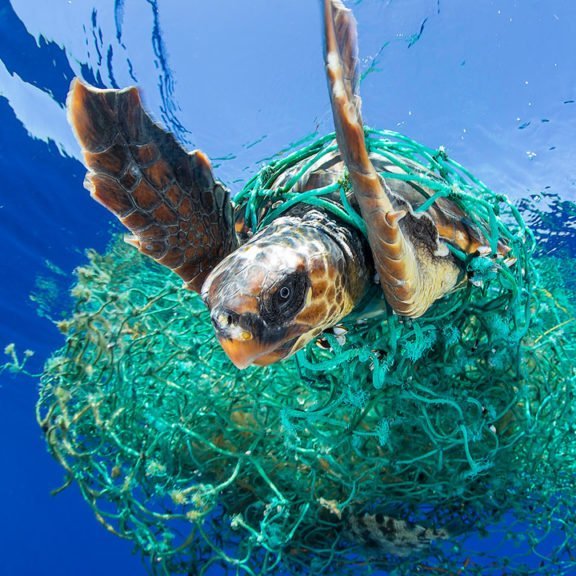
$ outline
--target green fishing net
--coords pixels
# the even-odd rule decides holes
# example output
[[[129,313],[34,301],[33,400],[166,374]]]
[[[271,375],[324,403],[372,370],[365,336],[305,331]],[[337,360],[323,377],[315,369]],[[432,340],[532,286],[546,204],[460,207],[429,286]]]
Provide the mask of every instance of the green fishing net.
[[[444,196],[459,204],[487,237],[490,247],[474,257],[454,250],[471,278],[422,317],[414,321],[391,314],[371,320],[348,319],[347,332],[329,333],[288,361],[267,368],[235,369],[218,346],[205,308],[198,296],[181,288],[181,280],[118,240],[103,254],[89,252],[89,263],[77,270],[73,313],[59,324],[67,343],[47,362],[41,384],[38,418],[51,452],[108,530],[133,541],[154,574],[369,574],[380,568],[394,574],[568,574],[576,570],[572,549],[576,525],[574,369],[574,303],[561,278],[569,262],[532,256],[536,243],[517,209],[503,196],[492,192],[445,155],[390,132],[366,131],[370,148],[388,156],[399,168],[396,178],[424,185],[433,192],[420,211]],[[333,134],[264,167],[237,197],[247,210],[246,222],[254,229],[260,227],[259,206],[273,194],[267,187],[274,178],[304,160],[310,164],[333,147]],[[291,191],[298,174],[282,189],[280,211],[297,201],[321,205],[362,228],[363,223],[346,202],[337,207],[326,198],[345,182],[298,196]],[[511,248],[503,257],[498,244]]]

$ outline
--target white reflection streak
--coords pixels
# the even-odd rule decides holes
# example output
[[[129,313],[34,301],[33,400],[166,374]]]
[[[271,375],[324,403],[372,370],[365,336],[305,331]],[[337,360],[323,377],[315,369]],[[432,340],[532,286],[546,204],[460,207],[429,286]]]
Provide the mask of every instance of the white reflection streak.
[[[0,96],[5,97],[19,121],[23,124],[26,130],[31,137],[47,143],[52,141],[62,155],[75,158],[81,161],[81,152],[67,121],[65,109],[58,104],[49,94],[21,79],[16,73],[10,74],[1,59],[0,62]]]

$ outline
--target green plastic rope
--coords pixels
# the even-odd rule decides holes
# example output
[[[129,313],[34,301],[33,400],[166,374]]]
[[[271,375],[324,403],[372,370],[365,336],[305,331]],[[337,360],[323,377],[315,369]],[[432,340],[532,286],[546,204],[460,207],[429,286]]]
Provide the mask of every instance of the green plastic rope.
[[[405,174],[387,175],[426,186],[432,191],[420,211],[446,196],[458,204],[485,233],[493,254],[473,257],[454,249],[472,279],[415,321],[393,315],[368,322],[349,317],[345,337],[326,334],[323,348],[313,343],[291,360],[266,368],[237,371],[217,346],[205,307],[197,296],[180,288],[180,280],[118,241],[103,256],[90,251],[88,264],[77,271],[74,312],[59,324],[67,344],[50,359],[42,377],[37,416],[51,452],[66,471],[66,485],[75,482],[100,522],[115,534],[133,541],[155,574],[209,574],[213,568],[232,574],[372,574],[376,569],[395,570],[394,574],[572,574],[576,569],[571,554],[576,523],[576,469],[574,395],[575,314],[559,272],[575,263],[533,258],[534,239],[517,209],[504,196],[494,193],[446,155],[395,133],[367,130],[368,147],[394,161]],[[298,195],[291,191],[303,170],[335,148],[331,134],[304,148],[271,163],[256,174],[237,197],[253,232],[296,202],[314,203],[357,225],[359,217],[346,202],[336,205],[325,196],[338,190],[344,199],[346,182]],[[431,544],[414,545],[407,557],[391,546],[370,547],[351,532],[351,521],[367,514],[380,514],[448,533]],[[478,551],[469,535],[491,535],[505,544]],[[300,163],[300,168],[279,192],[270,190],[275,179]],[[509,246],[508,262],[496,255],[499,242]],[[271,198],[285,202],[266,215]]]

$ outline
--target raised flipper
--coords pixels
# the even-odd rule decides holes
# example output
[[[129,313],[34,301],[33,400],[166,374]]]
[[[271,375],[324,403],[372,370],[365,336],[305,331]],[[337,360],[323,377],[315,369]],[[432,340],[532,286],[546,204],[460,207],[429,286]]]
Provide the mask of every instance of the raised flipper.
[[[155,124],[143,109],[138,91],[135,87],[122,90],[100,90],[86,85],[76,79],[72,83],[67,103],[70,122],[83,149],[85,162],[89,172],[84,183],[93,198],[110,210],[135,235],[126,239],[142,252],[180,275],[190,289],[199,292],[207,275],[224,257],[236,248],[237,241],[233,226],[232,207],[227,190],[214,179],[208,158],[200,150],[188,153],[178,144],[174,137]]]
[[[366,223],[369,242],[382,289],[389,304],[399,314],[414,317],[422,316],[433,302],[451,290],[456,284],[460,270],[450,255],[438,256],[438,232],[431,218],[424,216],[416,217],[411,213],[410,206],[394,196],[373,166],[367,151],[361,112],[361,102],[358,92],[358,57],[356,24],[352,14],[340,0],[324,0],[325,44],[325,59],[338,145],[348,170],[351,183],[363,218]]]

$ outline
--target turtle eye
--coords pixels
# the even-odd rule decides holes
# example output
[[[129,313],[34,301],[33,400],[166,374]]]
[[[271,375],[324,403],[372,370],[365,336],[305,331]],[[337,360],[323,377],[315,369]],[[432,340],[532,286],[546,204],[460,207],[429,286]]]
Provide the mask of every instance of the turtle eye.
[[[302,272],[296,272],[289,275],[273,289],[269,297],[264,300],[261,310],[261,316],[267,322],[280,322],[289,320],[295,316],[301,309],[304,303],[309,283],[307,275]]]
[[[279,299],[282,301],[287,301],[290,299],[292,292],[290,286],[285,285],[280,288],[279,293]]]

